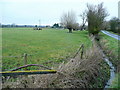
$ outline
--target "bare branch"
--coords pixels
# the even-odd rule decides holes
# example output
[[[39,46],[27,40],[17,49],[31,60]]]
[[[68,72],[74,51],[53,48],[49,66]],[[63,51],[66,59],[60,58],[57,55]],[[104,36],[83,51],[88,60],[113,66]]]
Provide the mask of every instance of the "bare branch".
[[[64,13],[61,17],[61,25],[64,25],[62,26],[66,28],[69,29],[69,32],[72,32],[73,26],[76,22],[76,17],[75,12],[71,11],[67,12],[69,13]]]

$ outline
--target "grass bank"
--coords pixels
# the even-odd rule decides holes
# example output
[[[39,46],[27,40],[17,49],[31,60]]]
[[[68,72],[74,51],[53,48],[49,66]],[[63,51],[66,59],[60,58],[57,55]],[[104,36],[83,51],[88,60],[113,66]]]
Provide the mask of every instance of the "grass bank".
[[[117,33],[113,32],[109,30],[107,31],[113,34],[120,35],[119,33]]]
[[[116,68],[118,67],[120,62],[118,58],[120,51],[120,49],[119,45],[120,41],[118,41],[118,40],[106,35],[102,33],[101,34],[101,44],[105,52],[110,58],[111,61]]]
[[[117,40],[113,38],[102,33],[100,33],[101,37],[101,42],[102,48],[103,48],[105,52],[108,56],[110,59],[110,60],[116,68],[116,72],[117,74],[115,78],[115,80],[113,80],[113,82],[111,86],[113,88],[118,88],[115,86],[119,86],[120,88],[119,83],[118,80],[119,81],[118,78],[119,79],[118,77],[120,76],[120,59],[119,61],[120,48],[119,43],[120,45],[120,41]],[[115,81],[117,78],[118,81]]]
[[[110,88],[119,88],[120,90],[120,73],[117,73],[114,80],[112,82],[112,86],[111,84]]]

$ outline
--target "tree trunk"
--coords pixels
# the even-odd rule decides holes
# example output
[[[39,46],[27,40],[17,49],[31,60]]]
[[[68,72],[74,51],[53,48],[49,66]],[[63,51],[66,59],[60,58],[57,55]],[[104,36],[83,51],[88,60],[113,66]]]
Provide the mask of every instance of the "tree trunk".
[[[72,28],[69,28],[69,33],[72,33]]]

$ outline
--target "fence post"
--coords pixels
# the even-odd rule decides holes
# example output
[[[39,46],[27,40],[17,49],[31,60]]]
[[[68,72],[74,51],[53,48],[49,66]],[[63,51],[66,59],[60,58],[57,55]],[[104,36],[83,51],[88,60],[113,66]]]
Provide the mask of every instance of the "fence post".
[[[75,58],[79,52],[82,48],[83,44],[81,45],[80,46],[80,47],[76,53],[73,58]]]
[[[25,82],[25,87],[26,89],[26,85],[29,80],[28,79],[28,75],[25,75],[24,78],[25,78],[23,82],[24,84]],[[28,54],[24,53],[24,65],[27,65],[27,55]],[[27,70],[27,67],[25,67],[24,70]]]
[[[27,54],[25,52],[24,57],[24,65],[27,65]],[[24,69],[27,70],[27,68]]]
[[[81,60],[83,58],[84,46],[85,45],[82,45],[81,56]]]

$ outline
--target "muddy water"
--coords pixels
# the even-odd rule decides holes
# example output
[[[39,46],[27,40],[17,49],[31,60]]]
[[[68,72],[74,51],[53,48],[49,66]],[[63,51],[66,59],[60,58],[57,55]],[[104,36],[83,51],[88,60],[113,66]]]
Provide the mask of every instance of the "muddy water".
[[[107,81],[105,86],[104,89],[105,90],[108,88],[109,88],[112,83],[112,81],[115,77],[115,68],[111,62],[110,60],[109,62],[109,58],[106,56],[104,55],[106,54],[103,54],[105,62],[109,65],[110,69],[110,79]]]

